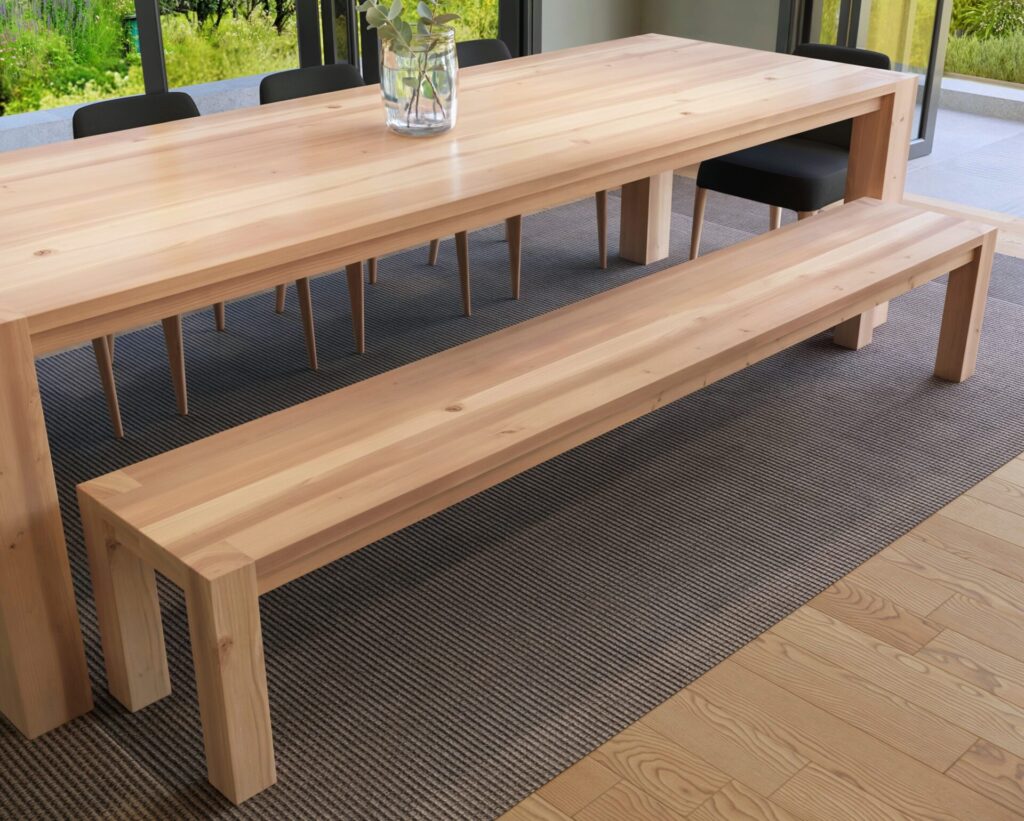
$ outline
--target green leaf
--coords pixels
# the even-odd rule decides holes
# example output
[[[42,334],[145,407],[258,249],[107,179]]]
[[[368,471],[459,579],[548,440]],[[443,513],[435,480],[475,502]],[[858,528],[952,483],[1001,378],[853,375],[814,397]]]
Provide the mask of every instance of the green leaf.
[[[433,11],[427,3],[420,0],[417,8],[419,16],[429,21],[433,20]]]
[[[433,18],[434,25],[443,25],[460,20],[461,16],[457,14],[443,14]]]
[[[401,16],[403,9],[403,0],[393,0],[393,2],[390,11],[387,16],[389,20],[393,21],[397,19]]]
[[[388,18],[377,6],[373,6],[366,11],[366,20],[368,25],[374,28],[378,28],[384,25],[388,22]]]
[[[417,87],[419,85],[419,81],[416,77],[408,76],[404,76],[402,79],[403,84],[408,87],[413,88]]]

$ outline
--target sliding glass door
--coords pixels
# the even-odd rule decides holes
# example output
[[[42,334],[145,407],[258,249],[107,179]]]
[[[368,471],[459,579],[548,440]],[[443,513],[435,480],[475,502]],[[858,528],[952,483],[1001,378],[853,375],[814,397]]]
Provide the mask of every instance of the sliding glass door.
[[[887,54],[892,61],[894,70],[915,75],[919,80],[911,153],[912,157],[930,153],[933,140],[946,44],[948,36],[952,0],[794,0],[799,7],[794,22],[794,33],[800,42],[822,43],[870,49]]]

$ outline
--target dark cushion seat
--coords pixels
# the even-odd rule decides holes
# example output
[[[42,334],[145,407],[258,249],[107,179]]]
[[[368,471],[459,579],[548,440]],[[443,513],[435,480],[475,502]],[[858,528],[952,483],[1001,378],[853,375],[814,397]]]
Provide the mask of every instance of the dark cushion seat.
[[[844,197],[848,159],[848,150],[827,143],[800,137],[792,137],[753,147],[701,163],[696,184],[701,187],[754,201],[797,211],[815,211]]]
[[[469,41],[459,42],[456,47],[460,67],[469,67],[488,64],[511,59],[512,55],[505,42],[499,39],[481,39]]]

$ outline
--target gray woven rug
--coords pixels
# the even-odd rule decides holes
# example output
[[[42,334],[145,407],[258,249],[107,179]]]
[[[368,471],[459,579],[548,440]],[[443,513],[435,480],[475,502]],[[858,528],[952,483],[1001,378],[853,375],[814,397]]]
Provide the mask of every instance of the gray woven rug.
[[[520,476],[261,599],[279,784],[236,810],[207,785],[183,599],[170,584],[161,588],[174,695],[133,716],[108,697],[73,491],[75,483],[618,285],[653,271],[617,262],[606,273],[597,269],[593,202],[587,201],[526,218],[523,301],[509,301],[506,249],[497,227],[472,236],[476,315],[461,318],[453,246],[445,243],[439,269],[427,268],[423,248],[381,261],[381,283],[367,291],[370,350],[363,358],[352,354],[347,299],[341,275],[320,279],[314,286],[323,371],[308,372],[293,293],[286,316],[274,315],[271,294],[228,306],[229,333],[215,334],[209,311],[186,319],[192,417],[176,419],[161,337],[156,328],[124,336],[118,344],[117,367],[128,440],[113,442],[90,349],[71,351],[40,362],[39,371],[66,517],[72,563],[97,701],[95,712],[31,743],[0,718],[0,815],[6,818],[175,817],[482,819],[496,816],[1024,449],[1024,262],[999,257],[978,375],[960,386],[930,378],[944,287],[933,283],[899,300],[871,348],[852,354],[815,339]],[[767,227],[767,209],[713,196],[705,248],[729,245]],[[671,264],[686,258],[692,182],[678,180]]]

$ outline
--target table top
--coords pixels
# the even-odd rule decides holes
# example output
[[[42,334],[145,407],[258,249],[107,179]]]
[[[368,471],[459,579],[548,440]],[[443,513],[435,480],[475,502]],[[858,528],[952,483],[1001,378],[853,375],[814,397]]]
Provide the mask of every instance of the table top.
[[[77,324],[84,333],[91,319],[201,288],[218,287],[217,298],[239,295],[301,276],[329,272],[343,265],[519,213],[526,213],[805,128],[879,109],[879,98],[894,91],[905,78],[889,72],[658,35],[646,35],[461,71],[458,126],[444,136],[416,140],[387,132],[378,87],[368,87],[8,153],[0,155],[0,311],[27,317],[33,335]]]

